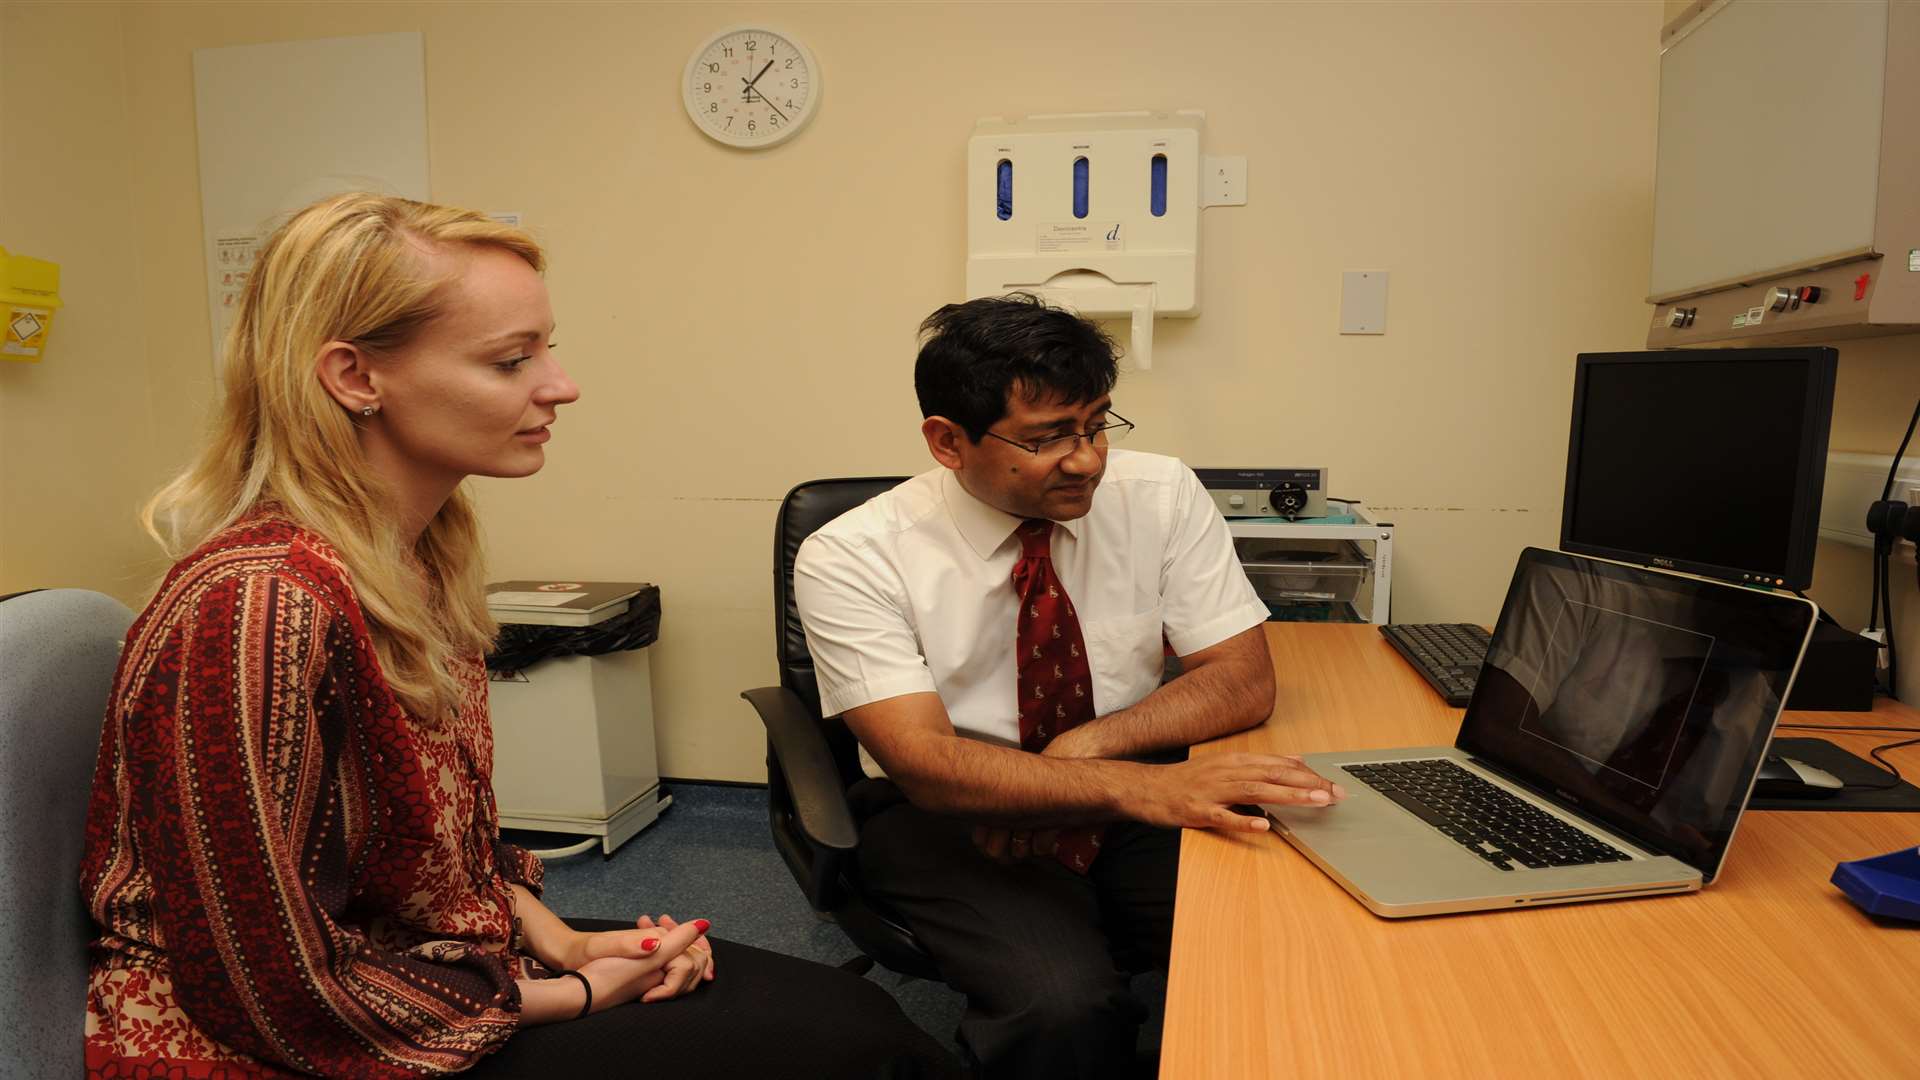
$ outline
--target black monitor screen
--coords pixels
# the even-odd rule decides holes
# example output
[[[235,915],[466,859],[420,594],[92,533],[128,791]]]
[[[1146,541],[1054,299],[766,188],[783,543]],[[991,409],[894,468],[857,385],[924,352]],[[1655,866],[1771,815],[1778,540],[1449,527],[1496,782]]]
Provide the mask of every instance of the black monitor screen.
[[[1560,547],[1566,550],[1778,587],[1805,588],[1811,581],[1837,354],[1830,348],[1591,354],[1579,356]]]

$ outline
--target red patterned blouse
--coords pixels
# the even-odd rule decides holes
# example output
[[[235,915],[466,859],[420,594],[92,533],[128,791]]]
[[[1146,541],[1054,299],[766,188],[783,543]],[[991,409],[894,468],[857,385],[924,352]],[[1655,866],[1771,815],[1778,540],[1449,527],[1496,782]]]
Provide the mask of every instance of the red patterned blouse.
[[[540,863],[525,851],[499,842],[490,778],[492,751],[484,669],[478,657],[462,658],[464,702],[446,721],[431,725],[408,717],[382,677],[362,611],[337,555],[320,537],[283,519],[264,515],[233,526],[177,565],[128,634],[105,721],[89,813],[81,888],[100,933],[92,945],[85,1053],[90,1076],[279,1076],[283,1070],[339,1077],[394,1077],[459,1071],[501,1045],[517,1030],[519,1000],[514,982],[533,962],[515,952],[510,881],[539,892]]]

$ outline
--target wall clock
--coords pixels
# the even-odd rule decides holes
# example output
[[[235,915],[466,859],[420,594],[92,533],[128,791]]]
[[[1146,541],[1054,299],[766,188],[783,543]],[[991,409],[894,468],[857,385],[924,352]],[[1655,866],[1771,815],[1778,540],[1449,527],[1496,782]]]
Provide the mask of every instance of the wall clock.
[[[683,100],[689,115],[701,132],[726,145],[749,149],[769,148],[795,136],[819,108],[822,75],[810,49],[788,34],[751,26],[723,30],[695,49],[687,63],[683,79]]]

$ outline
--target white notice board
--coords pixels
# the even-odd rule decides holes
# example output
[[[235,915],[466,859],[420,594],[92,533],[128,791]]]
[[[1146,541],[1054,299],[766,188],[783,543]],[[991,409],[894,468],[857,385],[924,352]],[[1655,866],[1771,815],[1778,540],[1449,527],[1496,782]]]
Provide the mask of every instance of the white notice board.
[[[194,62],[203,228],[214,361],[217,372],[226,331],[257,248],[286,215],[325,195],[367,189],[426,201],[429,195],[423,36],[418,32],[195,50]]]

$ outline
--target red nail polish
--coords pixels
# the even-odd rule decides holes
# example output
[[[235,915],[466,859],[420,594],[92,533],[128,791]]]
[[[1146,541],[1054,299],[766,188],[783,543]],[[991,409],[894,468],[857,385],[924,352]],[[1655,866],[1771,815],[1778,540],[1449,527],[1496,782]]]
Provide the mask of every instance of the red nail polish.
[[[651,952],[657,949],[659,944],[658,939],[650,938],[643,940],[641,948],[645,952]]]
[[[695,921],[694,925],[701,934],[705,934],[710,929],[710,922],[705,919],[700,919]]]

